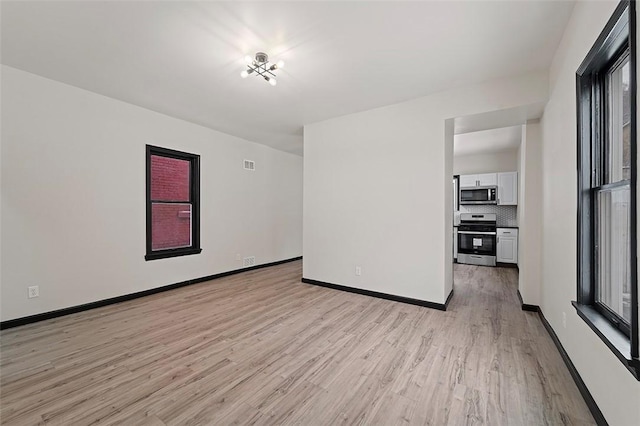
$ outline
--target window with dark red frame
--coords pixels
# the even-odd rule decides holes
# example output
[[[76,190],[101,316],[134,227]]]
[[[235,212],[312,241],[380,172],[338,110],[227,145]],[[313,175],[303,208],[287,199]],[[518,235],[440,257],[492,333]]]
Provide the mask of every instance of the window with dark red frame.
[[[151,260],[200,253],[199,228],[199,156],[179,151],[147,145],[146,149],[147,195],[147,251],[145,259]]]

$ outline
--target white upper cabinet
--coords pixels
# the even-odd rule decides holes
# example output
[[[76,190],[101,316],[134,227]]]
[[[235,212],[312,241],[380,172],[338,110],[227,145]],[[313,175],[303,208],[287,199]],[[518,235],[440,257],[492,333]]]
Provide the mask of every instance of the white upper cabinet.
[[[461,175],[460,178],[460,187],[465,188],[483,186],[497,186],[497,173],[487,173],[485,174]]]
[[[504,173],[497,173],[497,178],[498,192],[497,196],[498,200],[498,205],[518,205],[518,179],[517,172],[506,172]]]
[[[477,175],[460,175],[459,182],[460,188],[476,187],[478,182]]]
[[[478,186],[494,186],[498,185],[498,181],[497,174],[495,173],[488,173],[484,174],[478,174],[477,177],[479,184]]]

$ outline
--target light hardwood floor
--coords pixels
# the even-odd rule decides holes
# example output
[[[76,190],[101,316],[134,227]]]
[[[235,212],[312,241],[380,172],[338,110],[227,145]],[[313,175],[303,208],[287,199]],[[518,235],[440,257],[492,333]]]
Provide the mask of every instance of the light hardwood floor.
[[[516,270],[455,265],[455,294],[447,312],[337,291],[301,283],[301,260],[39,323],[6,330],[1,333],[1,423],[8,425],[86,425],[95,423],[131,425],[324,424],[532,425],[595,424],[586,406],[537,314],[521,311],[516,294],[517,274]]]

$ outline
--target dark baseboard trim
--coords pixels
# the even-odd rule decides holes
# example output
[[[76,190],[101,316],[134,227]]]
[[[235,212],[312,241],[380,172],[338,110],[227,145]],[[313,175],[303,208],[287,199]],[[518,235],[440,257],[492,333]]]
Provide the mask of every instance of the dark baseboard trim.
[[[449,303],[453,295],[453,289],[450,293],[445,303],[444,304],[421,300],[379,292],[356,288],[316,280],[305,278],[301,278],[303,283],[315,285],[337,290],[343,291],[379,298],[425,307],[431,308],[443,311],[446,311]]]
[[[541,312],[540,308],[538,305],[534,305],[526,304],[524,303],[520,292],[517,289],[517,294],[521,305],[521,309],[524,311],[537,312]]]
[[[570,373],[577,387],[590,411],[598,426],[609,426],[604,416],[589,391],[587,387],[561,343],[555,332],[538,306],[538,314],[543,324],[553,341]]]
[[[510,263],[496,262],[496,267],[500,267],[509,268],[519,269],[518,265],[515,263]]]
[[[113,304],[135,299],[170,290],[207,281],[254,270],[282,264],[302,259],[302,256],[287,259],[240,269],[229,271],[207,276],[184,281],[138,292],[70,307],[29,316],[0,322],[0,330],[2,330],[46,320],[68,315]]]
[[[454,294],[454,290],[452,289],[449,294],[444,304],[444,310],[446,311],[452,298]]]
[[[525,311],[536,312],[540,312],[540,307],[536,305],[522,304],[522,310]]]

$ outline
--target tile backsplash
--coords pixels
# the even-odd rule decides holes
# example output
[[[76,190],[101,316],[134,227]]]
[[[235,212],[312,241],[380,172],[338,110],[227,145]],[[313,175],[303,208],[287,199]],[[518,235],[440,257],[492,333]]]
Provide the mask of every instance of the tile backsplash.
[[[497,217],[497,227],[517,226],[517,206],[480,205],[460,205],[459,210],[460,213],[495,213]],[[456,219],[454,223],[458,222]]]

